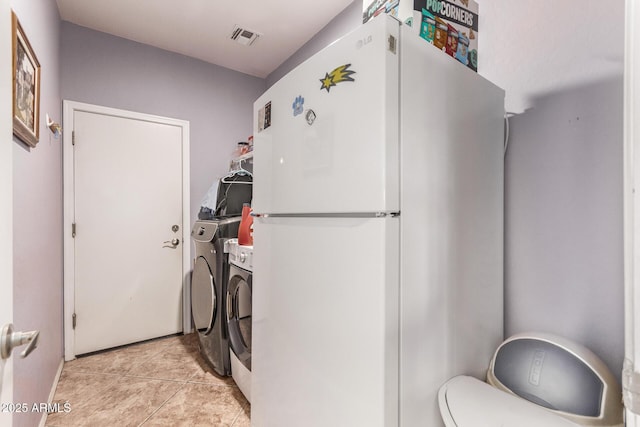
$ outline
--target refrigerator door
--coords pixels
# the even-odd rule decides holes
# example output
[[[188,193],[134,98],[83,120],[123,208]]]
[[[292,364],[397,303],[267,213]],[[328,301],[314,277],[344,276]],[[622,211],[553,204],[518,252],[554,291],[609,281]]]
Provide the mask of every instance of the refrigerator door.
[[[356,426],[379,427],[397,425],[398,413],[398,356],[399,218],[258,218],[255,223],[253,310],[252,397],[251,417],[253,426],[299,427]]]
[[[282,213],[291,214],[394,212],[399,209],[398,86],[399,59],[398,42],[399,22],[386,15],[360,27],[307,60],[270,88],[254,103],[254,191],[252,205],[254,212],[266,214]]]

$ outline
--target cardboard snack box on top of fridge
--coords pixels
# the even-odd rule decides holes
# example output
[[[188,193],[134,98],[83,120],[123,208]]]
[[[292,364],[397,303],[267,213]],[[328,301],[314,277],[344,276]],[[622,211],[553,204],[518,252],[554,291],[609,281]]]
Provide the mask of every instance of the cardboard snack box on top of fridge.
[[[382,13],[390,14],[409,26],[421,37],[455,59],[477,72],[478,52],[478,4],[473,0],[363,0],[363,23]]]

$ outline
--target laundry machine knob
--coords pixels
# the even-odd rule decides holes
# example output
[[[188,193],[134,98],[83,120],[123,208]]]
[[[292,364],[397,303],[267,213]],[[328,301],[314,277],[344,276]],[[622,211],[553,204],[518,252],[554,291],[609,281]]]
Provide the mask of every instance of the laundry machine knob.
[[[246,261],[247,255],[246,253],[242,252],[239,255],[239,260],[242,264],[243,263]]]

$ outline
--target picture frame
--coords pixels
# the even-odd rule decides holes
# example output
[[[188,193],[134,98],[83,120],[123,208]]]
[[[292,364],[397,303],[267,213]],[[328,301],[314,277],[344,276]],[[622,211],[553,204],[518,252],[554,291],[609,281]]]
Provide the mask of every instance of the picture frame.
[[[30,147],[35,147],[39,140],[40,98],[40,65],[28,39],[22,28],[18,19],[12,10],[12,55],[13,109],[13,134]]]

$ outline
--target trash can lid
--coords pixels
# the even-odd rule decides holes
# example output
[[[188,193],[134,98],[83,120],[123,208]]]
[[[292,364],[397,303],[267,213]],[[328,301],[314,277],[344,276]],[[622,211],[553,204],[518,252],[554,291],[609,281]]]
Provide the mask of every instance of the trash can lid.
[[[493,427],[497,426],[514,427],[575,427],[580,426],[545,409],[523,399],[495,388],[488,384],[475,378],[467,376],[458,376],[451,379],[440,388],[438,396],[440,411],[446,427]]]

